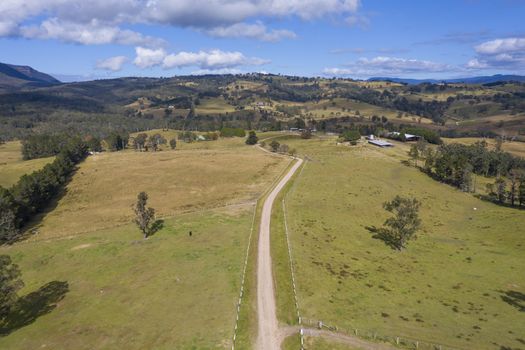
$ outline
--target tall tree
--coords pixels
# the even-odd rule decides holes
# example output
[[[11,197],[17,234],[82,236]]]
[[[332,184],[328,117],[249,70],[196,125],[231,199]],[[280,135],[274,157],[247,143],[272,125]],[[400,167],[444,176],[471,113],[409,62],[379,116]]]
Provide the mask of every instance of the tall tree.
[[[506,188],[506,182],[503,178],[499,177],[497,180],[496,178],[495,187],[497,199],[499,203],[503,203],[505,202]]]
[[[421,221],[419,217],[419,209],[421,204],[416,198],[406,198],[398,195],[392,201],[383,203],[384,209],[392,213],[394,216],[389,218],[385,221],[384,225],[388,227],[386,231],[392,244],[396,249],[401,250],[406,247],[407,241],[412,238],[421,226]]]
[[[460,187],[462,191],[467,192],[471,192],[472,190],[472,165],[469,163],[465,163],[463,167],[462,172]]]
[[[11,258],[7,255],[0,255],[0,320],[9,314],[12,306],[18,298],[17,292],[24,286],[23,281],[20,279],[21,273],[17,265],[12,263]]]
[[[155,210],[152,208],[147,206],[148,195],[144,192],[140,192],[137,197],[137,202],[133,208],[136,216],[135,218],[135,222],[143,234],[145,239],[148,237],[151,232],[151,228],[155,217]]]
[[[420,155],[419,149],[417,146],[417,144],[412,144],[408,153],[408,154],[410,157],[414,162],[414,166],[418,167],[417,166],[417,161],[419,158],[419,153]]]
[[[0,186],[0,244],[9,243],[15,240],[19,232],[17,228],[16,208],[16,204],[13,197],[10,192],[6,189]]]
[[[518,202],[520,206],[525,205],[525,174],[522,174],[519,179],[518,192]]]

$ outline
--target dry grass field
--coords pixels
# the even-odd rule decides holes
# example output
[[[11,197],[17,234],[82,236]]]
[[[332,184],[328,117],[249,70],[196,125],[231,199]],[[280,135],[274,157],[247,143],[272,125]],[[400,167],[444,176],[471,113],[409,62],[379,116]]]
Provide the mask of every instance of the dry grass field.
[[[289,160],[266,153],[244,143],[244,138],[232,138],[211,142],[183,143],[179,150],[141,153],[130,150],[92,155],[81,163],[63,195],[42,217],[37,232],[28,240],[0,248],[0,254],[8,254],[20,267],[25,286],[20,293],[21,299],[8,323],[0,325],[0,349],[174,349],[220,349],[231,348],[241,274],[253,218],[254,202],[289,164]],[[146,241],[132,221],[131,208],[138,191],[148,191],[150,203],[164,219],[163,227]]]
[[[157,210],[159,216],[168,217],[179,213],[252,202],[268,184],[268,179],[273,179],[287,164],[282,159],[259,151],[243,144],[243,139],[236,138],[223,141],[193,143],[188,145],[216,147],[210,150],[202,149],[150,152],[137,152],[130,150],[114,153],[103,153],[88,157],[80,166],[72,180],[68,185],[63,196],[57,202],[54,208],[37,219],[38,224],[31,228],[39,232],[34,238],[39,239],[76,234],[125,224],[131,221],[132,215],[131,207],[140,191],[146,191],[150,198],[150,205]]]
[[[0,186],[9,187],[16,183],[21,176],[40,169],[49,163],[53,161],[54,157],[50,157],[23,161],[21,153],[21,143],[18,141],[12,141],[4,144],[0,145]]]

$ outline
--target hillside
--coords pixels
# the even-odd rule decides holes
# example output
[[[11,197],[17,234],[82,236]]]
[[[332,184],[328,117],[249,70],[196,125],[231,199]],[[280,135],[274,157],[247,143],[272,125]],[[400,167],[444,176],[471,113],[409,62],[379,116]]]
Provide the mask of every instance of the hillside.
[[[21,138],[32,132],[56,132],[71,131],[102,136],[116,130],[131,132],[145,129],[169,127],[173,129],[217,130],[224,126],[276,130],[309,127],[324,131],[336,132],[345,128],[358,127],[364,132],[374,132],[379,129],[396,130],[404,126],[424,126],[449,137],[494,137],[498,135],[518,139],[525,139],[525,82],[498,82],[482,84],[451,83],[406,85],[389,81],[356,81],[349,79],[312,78],[263,74],[178,76],[170,78],[144,78],[134,77],[35,87],[27,83],[23,89],[0,92],[0,139]],[[18,71],[4,65],[6,71],[11,72],[10,79],[20,82],[23,70]],[[32,80],[40,76],[31,72]]]
[[[26,85],[35,86],[44,86],[58,84],[61,82],[50,75],[38,71],[28,66],[23,66],[0,63],[0,91],[2,90],[8,91],[13,88],[19,88]]]

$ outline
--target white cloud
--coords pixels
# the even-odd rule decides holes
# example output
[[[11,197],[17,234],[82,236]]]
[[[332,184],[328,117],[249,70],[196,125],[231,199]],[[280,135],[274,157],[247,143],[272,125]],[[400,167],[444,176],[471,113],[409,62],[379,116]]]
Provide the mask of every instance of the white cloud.
[[[167,55],[164,49],[150,49],[142,47],[136,47],[135,49],[136,53],[136,57],[133,63],[140,68],[146,68],[154,66],[161,64]]]
[[[490,55],[503,53],[525,51],[525,38],[508,38],[504,39],[497,39],[485,42],[475,47],[476,53]]]
[[[239,66],[254,65],[260,65],[268,63],[268,61],[257,58],[250,58],[239,52],[227,52],[219,50],[209,50],[211,51],[188,52],[180,52],[176,54],[171,54],[165,57],[163,61],[163,68],[178,68],[190,66],[196,66],[205,69],[213,69],[230,68]]]
[[[472,59],[467,62],[466,67],[470,69],[480,69],[485,68],[488,66],[485,62],[481,62],[477,59]]]
[[[116,43],[127,45],[155,46],[146,44],[153,39],[132,31],[123,29],[121,25],[148,24],[167,24],[172,26],[193,28],[218,37],[227,36],[252,38],[269,41],[295,37],[294,33],[286,29],[269,30],[261,23],[250,24],[246,22],[264,18],[273,18],[296,17],[305,20],[311,20],[331,15],[351,16],[357,13],[360,4],[360,0],[89,0],[0,0],[0,36],[10,36],[22,34],[25,38],[56,39],[83,44]],[[42,17],[42,22],[36,25],[27,26],[27,21]]]
[[[235,68],[243,66],[256,66],[269,63],[270,61],[255,57],[248,57],[240,52],[236,51],[231,52],[227,51],[215,50],[192,52],[181,51],[177,53],[167,54],[164,49],[151,49],[140,47],[136,47],[136,57],[134,61],[135,65],[141,68],[146,68],[161,65],[165,69],[189,67],[197,67],[204,72],[209,72]],[[206,74],[214,74],[212,73],[203,73]]]
[[[380,56],[370,59],[364,58],[358,59],[357,65],[380,70],[381,71],[396,73],[417,72],[423,71],[424,72],[440,72],[449,70],[451,66],[444,64],[430,61],[414,59],[410,59],[391,57]]]
[[[211,36],[218,37],[229,37],[240,38],[240,37],[257,39],[262,41],[275,42],[284,39],[294,39],[298,36],[294,32],[287,30],[269,30],[262,22],[258,21],[254,24],[242,23],[238,23],[228,26],[222,26],[213,28],[205,31]]]
[[[113,71],[115,72],[121,70],[123,65],[128,61],[127,57],[123,56],[114,56],[116,57],[111,57],[103,60],[99,60],[96,65],[97,69]]]
[[[143,35],[139,33],[129,30],[124,30],[114,26],[107,26],[101,23],[97,20],[92,20],[91,22],[84,24],[62,21],[56,18],[52,18],[42,22],[39,26],[24,26],[20,28],[20,35],[26,38],[49,39],[55,39],[67,42],[89,45],[114,43],[124,45],[158,46],[164,44],[161,40]]]
[[[296,16],[302,19],[309,20],[332,14],[355,13],[359,6],[360,0],[232,0],[181,0],[177,1],[165,0],[153,0],[148,2],[145,14],[152,21],[182,26],[206,28],[239,23],[251,18],[263,16],[268,17]]]
[[[387,76],[408,75],[416,73],[426,73],[449,72],[457,71],[460,68],[449,65],[425,60],[411,59],[392,57],[379,56],[370,59],[366,58],[361,58],[356,61],[346,64],[344,68],[324,68],[323,73],[330,76],[354,76],[359,77],[382,76]]]
[[[496,39],[484,42],[474,47],[477,54],[478,54],[476,58],[472,59],[466,64],[466,68],[471,69],[488,69],[511,70],[515,71],[525,69],[525,38],[513,37],[515,38],[504,38]]]
[[[233,74],[233,75],[237,74],[241,74],[244,73],[240,70],[235,68],[224,68],[220,69],[202,69],[191,72],[192,75],[220,75]]]

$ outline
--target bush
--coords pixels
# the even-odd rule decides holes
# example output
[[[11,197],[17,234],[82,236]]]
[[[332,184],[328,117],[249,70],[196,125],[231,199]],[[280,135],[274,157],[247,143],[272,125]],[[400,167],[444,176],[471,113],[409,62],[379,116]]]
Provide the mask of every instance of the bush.
[[[257,138],[255,131],[250,131],[249,134],[248,138],[247,138],[245,143],[248,145],[253,145],[257,144],[258,140],[258,136]]]
[[[350,141],[350,142],[359,140],[361,137],[360,133],[356,130],[346,130],[348,131],[344,131],[341,135],[341,139],[346,142]]]
[[[280,143],[275,140],[271,140],[273,141],[270,144],[270,145],[272,152],[276,152],[278,151],[280,147]]]

